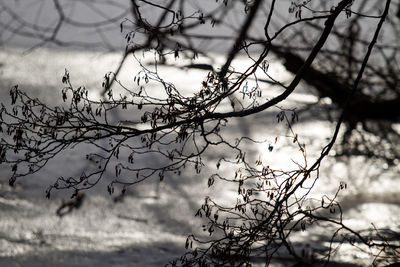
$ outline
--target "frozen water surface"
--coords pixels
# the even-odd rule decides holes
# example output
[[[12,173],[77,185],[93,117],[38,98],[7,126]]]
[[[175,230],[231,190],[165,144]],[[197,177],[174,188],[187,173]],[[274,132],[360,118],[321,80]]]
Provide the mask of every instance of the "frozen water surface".
[[[184,252],[185,238],[192,233],[200,234],[202,221],[193,216],[207,194],[218,200],[227,203],[236,197],[236,187],[219,182],[213,188],[207,188],[207,178],[214,171],[219,155],[216,151],[209,151],[204,156],[206,167],[200,175],[195,175],[193,170],[186,170],[181,177],[168,176],[162,183],[158,182],[157,177],[135,187],[128,188],[127,196],[121,201],[117,201],[106,192],[107,177],[95,188],[87,192],[81,208],[61,217],[55,214],[63,199],[68,199],[71,192],[55,192],[50,200],[45,199],[45,190],[58,176],[68,173],[72,175],[81,173],[87,163],[83,159],[87,149],[83,146],[65,152],[61,159],[57,159],[39,174],[19,180],[15,188],[8,187],[9,170],[0,164],[0,266],[161,266]],[[18,84],[20,88],[50,104],[61,103],[61,78],[66,68],[70,72],[72,83],[76,86],[85,85],[89,90],[91,97],[100,99],[101,85],[105,73],[115,69],[121,57],[119,53],[53,50],[42,48],[24,54],[22,49],[4,48],[0,52],[0,92],[1,102],[10,103],[8,92],[13,85]],[[400,186],[397,169],[384,170],[379,163],[370,162],[366,164],[365,159],[356,157],[344,162],[330,157],[323,163],[321,175],[311,195],[317,199],[326,194],[334,194],[341,181],[346,182],[348,188],[342,194],[345,222],[350,226],[361,229],[373,225],[399,230],[400,208]],[[230,129],[224,133],[232,138],[248,135],[267,142],[261,145],[251,144],[246,148],[250,157],[256,159],[260,156],[264,163],[276,168],[295,168],[293,161],[302,161],[298,148],[286,137],[284,128],[276,123],[277,108],[245,119],[233,119],[229,121]],[[294,127],[302,143],[305,143],[309,162],[316,159],[330,136],[334,125],[309,112],[301,113],[300,120]],[[176,82],[189,95],[200,88],[200,83],[208,73],[200,70],[178,70],[174,68],[160,66],[160,74],[171,82]],[[368,266],[374,257],[359,254],[352,246],[341,250],[335,260]],[[300,242],[319,242],[329,247],[329,241],[323,232],[323,228],[310,227],[307,232],[294,235],[292,240]],[[282,106],[287,107],[303,106],[317,101],[316,97],[301,86]],[[120,78],[125,84],[134,86],[133,79],[140,67],[134,60],[129,60],[124,67]],[[283,80],[291,78],[279,63],[271,63],[271,75]],[[239,69],[246,63],[246,59],[237,59],[233,65]],[[225,174],[232,172],[231,166],[221,165],[220,171]],[[272,89],[264,97],[270,97],[277,93],[277,89]],[[268,151],[268,143],[275,145],[273,152]]]

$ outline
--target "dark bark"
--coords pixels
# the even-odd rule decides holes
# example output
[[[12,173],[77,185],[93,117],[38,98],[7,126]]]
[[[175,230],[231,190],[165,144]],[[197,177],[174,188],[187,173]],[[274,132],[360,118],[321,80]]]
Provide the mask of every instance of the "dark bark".
[[[346,121],[355,122],[369,120],[387,120],[394,121],[400,118],[400,99],[398,98],[387,100],[376,100],[371,96],[364,94],[357,90],[355,97],[353,97],[350,103],[348,112],[345,118]],[[318,93],[320,97],[329,97],[337,106],[342,107],[351,92],[351,88],[347,82],[331,73],[324,73],[311,66],[310,67],[303,76],[303,80],[313,87]],[[278,56],[284,60],[284,65],[287,70],[295,74],[305,62],[301,57],[290,52],[286,51],[284,52],[274,47],[273,50]]]

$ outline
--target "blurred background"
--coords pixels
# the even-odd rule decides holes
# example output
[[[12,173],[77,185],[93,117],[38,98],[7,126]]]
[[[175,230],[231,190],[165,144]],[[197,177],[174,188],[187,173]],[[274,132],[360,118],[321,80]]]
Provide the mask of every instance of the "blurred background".
[[[50,199],[45,199],[45,190],[61,175],[78,175],[88,168],[88,162],[84,160],[88,147],[80,145],[66,150],[50,162],[39,172],[18,180],[15,187],[10,187],[7,182],[12,172],[10,166],[0,165],[0,266],[162,266],[185,252],[184,243],[189,234],[206,235],[201,228],[203,220],[194,216],[207,195],[226,204],[237,197],[237,186],[218,182],[211,189],[207,185],[208,177],[217,170],[218,159],[227,155],[229,151],[214,150],[206,151],[203,157],[205,166],[199,175],[189,167],[180,176],[170,174],[161,183],[157,176],[129,188],[124,198],[106,193],[113,175],[106,176],[93,188],[85,192],[81,203],[70,211],[62,205],[70,201],[71,191],[54,191]],[[135,27],[130,1],[97,0],[91,1],[0,0],[0,100],[7,108],[12,103],[8,92],[17,83],[20,89],[52,106],[62,105],[62,77],[67,69],[75,86],[86,86],[92,99],[102,99],[103,80],[105,73],[119,71],[118,77],[122,84],[132,88],[135,83],[133,78],[142,69],[137,60],[124,56],[127,48],[136,50],[135,54],[150,67],[153,57],[144,53],[141,49],[161,44],[147,43],[147,33],[139,31],[128,39]],[[345,222],[350,226],[361,230],[372,226],[399,232],[400,206],[400,191],[398,159],[398,134],[400,126],[396,119],[378,118],[380,120],[348,121],[334,150],[321,166],[320,177],[311,194],[315,198],[334,194],[343,181],[348,187],[340,196]],[[302,156],[283,125],[275,123],[280,108],[298,109],[299,121],[292,127],[306,147],[309,161],[315,160],[332,135],[339,107],[330,93],[321,93],[312,82],[303,81],[296,90],[281,106],[250,117],[229,120],[229,129],[222,131],[229,140],[244,136],[266,141],[261,144],[250,142],[243,145],[253,162],[261,157],[265,163],[277,169],[294,168]],[[160,76],[177,85],[182,92],[189,94],[197,91],[209,70],[182,67],[195,63],[210,65],[220,68],[246,15],[244,1],[176,1],[182,4],[186,14],[211,12],[221,19],[211,33],[209,24],[189,29],[182,42],[199,53],[198,60],[192,60],[191,55],[183,56],[178,60],[171,56],[165,57],[166,63],[158,67]],[[379,76],[392,78],[375,79],[370,82],[378,87],[384,82],[394,90],[369,93],[372,84],[364,83],[365,93],[374,99],[398,99],[399,21],[394,11],[380,39],[381,45],[375,58],[371,62]],[[353,27],[344,27],[345,15],[339,20],[334,37],[329,39],[323,54],[315,63],[315,69],[329,74],[342,75],[336,80],[345,81],[354,80],[354,67],[328,64],[328,60],[339,61],[330,50],[339,46],[345,49],[347,44],[339,38],[344,34],[357,35],[354,40],[361,40],[353,52],[356,59],[362,58],[374,25],[356,21]],[[307,25],[314,30],[285,32],[269,59],[269,74],[275,79],[286,84],[293,77],[287,52],[295,50],[297,56],[302,57],[308,53],[309,47],[318,36],[321,24]],[[353,247],[344,246],[334,257],[340,266],[368,266],[374,258],[372,253],[360,253]],[[323,229],[310,227],[310,231],[294,236],[300,247],[309,245],[326,249],[330,241]],[[271,33],[295,19],[293,12],[289,12],[295,1],[279,1],[277,15],[271,26]],[[249,39],[256,41],[264,35],[263,22],[270,7],[268,0],[250,30]],[[139,0],[143,16],[150,25],[155,24],[163,11],[158,8]],[[244,70],[253,62],[250,56],[239,54],[231,64],[235,70]],[[264,97],[271,98],[280,93],[281,89],[265,83]],[[379,11],[381,7],[366,0],[363,13]],[[178,35],[161,43],[163,50],[173,49]],[[230,165],[222,165],[217,172],[227,176],[234,173]],[[339,1],[323,1],[314,5],[325,10]],[[292,262],[281,259],[273,263],[277,266],[289,266]],[[154,165],[161,164],[155,157],[142,159]],[[115,111],[115,120],[128,114]],[[170,1],[151,1],[166,6]],[[399,3],[393,3],[393,10],[397,10]],[[394,132],[388,135],[388,124]],[[257,54],[257,47],[249,52]]]

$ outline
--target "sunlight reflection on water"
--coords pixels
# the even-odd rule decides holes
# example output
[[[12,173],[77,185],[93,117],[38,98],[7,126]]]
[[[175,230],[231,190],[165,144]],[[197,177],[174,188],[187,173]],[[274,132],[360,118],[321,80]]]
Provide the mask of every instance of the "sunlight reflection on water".
[[[210,194],[218,200],[227,201],[236,197],[236,187],[224,187],[222,191],[207,191],[206,178],[211,171],[207,171],[201,176],[194,176],[188,171],[183,182],[177,177],[172,177],[157,191],[158,182],[153,180],[146,185],[134,189],[125,202],[115,204],[107,194],[105,188],[98,187],[89,196],[82,209],[75,211],[71,215],[61,219],[54,214],[61,199],[69,195],[65,193],[57,195],[54,201],[44,201],[44,191],[46,187],[58,173],[66,171],[65,163],[59,162],[36,179],[31,179],[14,191],[6,188],[8,170],[0,168],[1,181],[0,196],[0,256],[13,258],[22,255],[40,254],[44,255],[53,251],[64,252],[103,252],[133,250],[131,255],[120,253],[118,257],[125,257],[126,263],[136,259],[138,255],[144,256],[141,263],[150,266],[159,266],[161,261],[180,255],[187,235],[198,229],[201,224],[193,215],[205,196]],[[20,88],[52,104],[61,103],[61,79],[66,67],[70,73],[72,82],[76,86],[85,85],[89,90],[90,97],[100,100],[101,85],[105,72],[114,71],[121,57],[120,53],[111,53],[41,49],[22,56],[20,49],[8,48],[0,51],[0,63],[5,64],[0,68],[1,86],[1,99],[8,103],[8,88],[15,84],[20,84]],[[291,167],[295,167],[294,162],[303,162],[302,156],[290,138],[285,137],[284,126],[277,126],[275,115],[280,111],[276,109],[264,116],[255,115],[249,120],[230,119],[232,127],[227,133],[227,137],[233,139],[246,132],[257,140],[267,139],[266,143],[248,146],[250,157],[257,159],[260,155],[264,164],[283,169],[288,168],[288,159]],[[341,180],[349,183],[348,192],[369,191],[379,186],[381,191],[400,192],[400,185],[392,180],[398,175],[391,173],[377,177],[375,181],[352,179],[351,171],[360,176],[363,162],[338,162],[332,157],[323,168],[320,180],[313,192],[316,197],[335,192]],[[367,226],[372,219],[380,226],[395,224],[400,218],[399,199],[394,198],[392,206],[379,206],[364,198],[366,204],[362,204],[363,199],[349,199],[349,205],[358,209],[350,209],[348,222],[352,225]],[[299,134],[299,140],[306,144],[307,155],[310,157],[309,164],[318,157],[321,149],[331,135],[334,124],[319,120],[302,121],[300,116],[300,122],[294,126],[295,132]],[[199,90],[201,82],[208,72],[196,70],[178,70],[170,67],[160,67],[160,74],[169,81],[181,84],[183,92],[189,95]],[[133,78],[140,69],[136,62],[130,59],[123,69],[120,79],[122,83],[135,87]],[[316,102],[317,98],[311,95],[301,87],[287,102],[287,107]],[[271,64],[269,72],[276,78],[285,80],[291,78],[277,62]],[[84,147],[75,152],[69,151],[65,157],[79,166]],[[216,162],[215,150],[205,156],[210,160],[209,167]],[[238,70],[244,66],[246,61],[240,58],[233,64]],[[263,97],[270,98],[280,91],[271,88]],[[228,175],[233,170],[228,166],[221,166],[221,171]],[[150,261],[160,256],[160,250],[164,255],[156,264]],[[225,103],[221,110],[230,110],[230,103]],[[366,178],[375,174],[372,170],[363,174]],[[273,144],[273,150],[269,151],[268,144]],[[161,89],[154,86],[154,93]],[[276,136],[281,136],[275,144]],[[27,192],[34,189],[34,193]],[[307,235],[300,238],[307,239]]]

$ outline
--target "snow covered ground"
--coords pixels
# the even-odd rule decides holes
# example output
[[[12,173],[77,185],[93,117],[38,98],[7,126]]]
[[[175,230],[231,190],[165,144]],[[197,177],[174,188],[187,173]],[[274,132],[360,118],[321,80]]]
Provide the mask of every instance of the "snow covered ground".
[[[204,156],[206,167],[200,175],[195,175],[193,170],[186,170],[181,177],[169,176],[161,183],[155,178],[128,190],[127,196],[121,201],[116,201],[107,193],[105,181],[86,194],[82,207],[61,218],[55,213],[62,200],[69,198],[69,192],[58,192],[49,200],[45,199],[45,190],[59,175],[68,172],[79,173],[86,167],[82,162],[84,147],[64,153],[62,161],[52,162],[43,172],[19,180],[15,188],[8,187],[9,169],[0,164],[0,266],[161,266],[184,252],[185,238],[192,233],[201,234],[202,221],[193,216],[207,195],[222,201],[228,201],[235,197],[236,187],[219,184],[211,188],[206,187],[208,176],[215,171],[215,164],[219,157],[218,151],[208,151]],[[5,48],[0,51],[0,102],[10,103],[8,92],[13,85],[19,84],[19,88],[49,103],[61,103],[61,78],[66,67],[70,73],[73,85],[86,85],[92,97],[99,98],[104,74],[115,69],[122,55],[115,53],[38,49],[25,55],[21,49]],[[355,157],[350,160],[340,161],[332,157],[323,162],[321,177],[312,193],[317,197],[326,194],[333,194],[341,182],[346,182],[348,188],[341,196],[344,201],[345,223],[357,228],[370,227],[372,222],[378,227],[400,230],[400,197],[399,168],[385,169],[378,163]],[[289,162],[299,156],[298,149],[284,134],[283,126],[276,123],[277,108],[267,112],[243,119],[229,121],[230,126],[228,134],[232,138],[248,135],[258,139],[268,139],[267,143],[259,145],[249,144],[247,148],[248,154],[255,159],[260,156],[265,163],[276,168],[287,168]],[[331,135],[334,124],[321,120],[316,114],[318,108],[308,112],[300,113],[300,121],[293,127],[305,145],[310,162],[317,157]],[[200,70],[182,70],[178,73],[175,68],[161,67],[161,71],[171,82],[176,81],[187,90],[197,90],[206,73]],[[359,253],[352,248],[344,248],[337,256],[336,260],[367,266],[372,262],[373,256]],[[301,106],[316,102],[317,98],[301,87],[281,106],[288,107]],[[139,68],[131,59],[122,71],[121,78],[126,83],[133,83],[133,78]],[[311,229],[299,236],[298,240],[320,241],[324,239],[322,229]],[[271,63],[270,72],[283,80],[291,78],[279,63]],[[272,153],[268,151],[268,142],[273,143],[276,136],[281,136]],[[238,59],[233,63],[238,69],[246,63],[245,59]],[[221,166],[221,172],[228,173],[229,167]],[[277,92],[271,89],[271,96]]]

